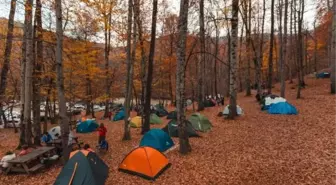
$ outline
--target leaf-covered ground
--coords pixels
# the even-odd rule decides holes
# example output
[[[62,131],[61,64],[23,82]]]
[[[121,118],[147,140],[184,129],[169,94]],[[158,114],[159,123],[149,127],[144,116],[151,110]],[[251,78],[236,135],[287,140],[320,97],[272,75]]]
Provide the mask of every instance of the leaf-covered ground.
[[[326,185],[335,184],[335,146],[335,96],[329,95],[329,80],[323,80],[307,79],[308,87],[302,91],[303,99],[295,100],[296,90],[290,88],[295,85],[287,84],[286,99],[298,108],[300,114],[296,116],[270,115],[261,111],[254,97],[245,97],[243,93],[239,95],[239,105],[243,108],[245,115],[234,121],[225,120],[217,117],[217,113],[223,110],[223,107],[210,108],[203,112],[212,122],[214,127],[210,133],[202,134],[202,138],[194,138],[190,139],[192,151],[189,155],[183,156],[178,153],[178,148],[166,154],[172,166],[159,177],[154,183],[138,177],[118,172],[118,166],[126,154],[138,145],[141,137],[139,129],[132,129],[132,141],[121,142],[123,130],[123,122],[105,122],[109,131],[107,138],[111,147],[110,151],[102,157],[110,168],[109,177],[106,184],[111,185],[167,184],[172,185],[188,184],[203,185],[217,184],[221,185],[228,184],[232,185],[239,184],[272,185],[276,184],[283,185],[294,185],[307,184]],[[5,176],[0,174],[0,185],[19,184],[25,185],[42,184],[49,185],[53,183],[61,169],[59,164],[51,168],[43,170],[35,175],[13,175]],[[18,134],[14,134],[12,130],[0,130],[0,150],[1,154],[14,148],[18,142]],[[97,141],[97,133],[79,135],[81,140],[95,146]],[[275,86],[274,92],[279,93],[279,87]],[[157,127],[163,127],[163,124]]]

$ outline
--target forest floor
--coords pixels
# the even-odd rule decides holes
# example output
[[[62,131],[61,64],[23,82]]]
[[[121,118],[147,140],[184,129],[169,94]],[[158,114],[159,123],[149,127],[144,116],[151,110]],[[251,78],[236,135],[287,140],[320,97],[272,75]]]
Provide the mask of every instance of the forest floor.
[[[98,121],[104,122],[108,129],[107,138],[111,148],[102,158],[109,166],[109,176],[106,185],[115,185],[165,184],[174,185],[189,184],[198,185],[225,184],[236,185],[240,184],[249,185],[298,185],[305,184],[328,185],[335,184],[335,151],[336,147],[335,138],[335,97],[329,94],[329,80],[306,79],[307,86],[302,92],[303,99],[296,100],[296,89],[290,89],[295,85],[287,83],[286,100],[296,106],[299,112],[297,116],[273,115],[262,112],[253,95],[245,98],[244,93],[239,94],[238,104],[243,108],[245,114],[234,121],[217,117],[217,113],[223,110],[223,107],[215,107],[206,109],[203,113],[211,120],[213,127],[211,132],[203,134],[201,138],[191,138],[192,153],[184,156],[179,154],[178,148],[168,153],[167,156],[172,166],[167,170],[154,182],[148,181],[136,176],[132,176],[118,171],[119,164],[130,151],[139,144],[141,137],[139,129],[131,129],[132,140],[125,142],[121,141],[124,126],[122,121],[116,122]],[[43,184],[52,185],[61,169],[61,165],[56,165],[33,175],[0,175],[0,185],[14,184],[19,185],[38,185]],[[4,154],[8,150],[13,150],[18,142],[18,134],[14,134],[12,130],[0,130],[0,153]],[[95,147],[97,140],[97,133],[79,134],[81,140]],[[277,95],[280,91],[277,84],[273,90]],[[163,127],[169,121],[165,119],[164,124],[156,127]]]

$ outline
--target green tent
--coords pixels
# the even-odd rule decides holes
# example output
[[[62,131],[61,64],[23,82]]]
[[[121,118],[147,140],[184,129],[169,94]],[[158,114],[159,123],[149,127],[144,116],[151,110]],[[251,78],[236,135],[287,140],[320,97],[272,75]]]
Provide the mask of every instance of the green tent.
[[[153,124],[161,124],[162,122],[162,120],[155,114],[151,114],[150,117],[150,123]]]
[[[196,113],[192,114],[188,120],[192,123],[193,128],[198,131],[205,132],[209,131],[209,129],[210,131],[212,126],[210,121],[204,116],[199,113]]]
[[[161,129],[166,132],[169,136],[174,137],[178,137],[178,128],[177,121],[174,119],[173,119],[163,128]],[[186,129],[187,133],[189,137],[200,137],[196,132],[192,126],[192,124],[188,121],[187,120]]]
[[[104,185],[106,180],[108,176],[109,168],[95,153],[91,152],[84,151],[84,153],[81,151],[77,151],[69,160],[63,168],[53,185],[69,185],[67,184],[76,185],[84,185],[88,184],[93,185]]]

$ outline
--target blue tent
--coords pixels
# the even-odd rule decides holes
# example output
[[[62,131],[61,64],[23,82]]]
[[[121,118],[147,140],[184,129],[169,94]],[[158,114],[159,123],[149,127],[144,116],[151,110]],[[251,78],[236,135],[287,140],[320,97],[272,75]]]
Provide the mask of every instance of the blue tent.
[[[79,123],[76,128],[76,132],[81,133],[87,133],[95,131],[98,127],[99,126],[95,120],[87,120],[83,122],[81,122]]]
[[[326,72],[323,72],[316,74],[316,78],[330,78],[330,73]]]
[[[271,104],[270,108],[269,106],[268,113],[271,114],[278,114],[293,115],[297,115],[298,113],[297,109],[292,105],[286,102],[278,102],[280,103],[272,104]]]
[[[160,129],[152,129],[146,133],[142,138],[139,146],[148,146],[156,149],[161,152],[163,152],[174,146],[174,143],[170,136],[167,133]]]
[[[124,110],[119,111],[113,118],[113,121],[117,121],[122,120],[125,118],[125,114]]]

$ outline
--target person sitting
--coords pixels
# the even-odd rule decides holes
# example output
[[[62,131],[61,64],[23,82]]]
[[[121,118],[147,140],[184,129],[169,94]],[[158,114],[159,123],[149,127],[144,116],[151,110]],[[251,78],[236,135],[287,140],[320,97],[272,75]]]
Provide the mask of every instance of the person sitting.
[[[88,151],[91,152],[95,152],[95,151],[91,149],[89,144],[85,144],[83,148],[83,149]]]
[[[22,148],[22,149],[18,155],[18,156],[22,156],[27,154],[31,152],[28,150],[28,146],[27,145],[23,145]]]
[[[0,169],[1,171],[5,171],[8,167],[9,166],[8,161],[13,160],[15,157],[16,159],[16,154],[10,151],[8,152],[6,152],[5,156],[1,159],[0,164]]]
[[[48,146],[48,142],[49,144],[52,140],[52,136],[47,132],[45,132],[42,137],[41,140],[42,142],[47,144]]]

